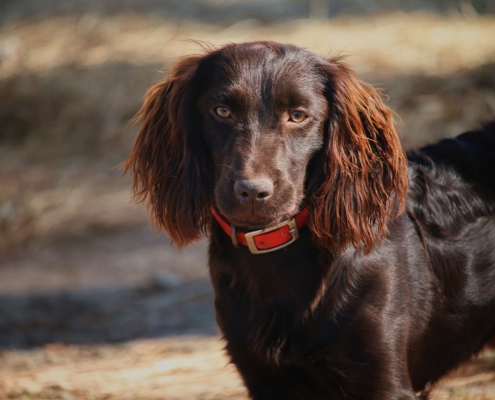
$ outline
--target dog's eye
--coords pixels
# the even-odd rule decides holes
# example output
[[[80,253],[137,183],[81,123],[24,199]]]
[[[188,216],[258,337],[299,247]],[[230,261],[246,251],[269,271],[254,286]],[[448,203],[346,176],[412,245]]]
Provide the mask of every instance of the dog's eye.
[[[292,112],[289,119],[291,119],[289,120],[296,123],[300,123],[303,122],[306,118],[307,117],[305,113],[301,111],[296,111]]]
[[[228,107],[223,106],[219,106],[215,108],[215,111],[217,115],[223,118],[227,118],[231,116],[231,112]]]

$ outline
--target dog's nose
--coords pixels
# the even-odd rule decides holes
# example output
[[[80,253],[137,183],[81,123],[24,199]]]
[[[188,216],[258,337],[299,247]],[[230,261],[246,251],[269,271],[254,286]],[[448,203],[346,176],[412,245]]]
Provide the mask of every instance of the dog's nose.
[[[271,180],[264,178],[258,178],[260,179],[244,180],[236,180],[234,185],[234,189],[235,193],[238,198],[242,203],[251,202],[259,202],[268,200],[273,193],[273,183]]]

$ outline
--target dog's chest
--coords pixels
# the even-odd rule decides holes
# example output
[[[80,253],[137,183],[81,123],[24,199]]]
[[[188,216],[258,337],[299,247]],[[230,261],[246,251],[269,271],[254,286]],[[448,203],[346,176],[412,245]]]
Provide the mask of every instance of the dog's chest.
[[[318,306],[324,284],[324,273],[318,262],[307,255],[304,259],[296,257],[273,257],[268,264],[260,258],[238,258],[235,263],[231,257],[224,260],[218,258],[210,259],[210,266],[216,299],[215,304],[218,324],[227,342],[242,343],[246,350],[254,355],[262,355],[275,362],[298,362],[311,356],[320,345],[314,339],[320,337],[315,330],[327,329],[328,321],[322,316]]]

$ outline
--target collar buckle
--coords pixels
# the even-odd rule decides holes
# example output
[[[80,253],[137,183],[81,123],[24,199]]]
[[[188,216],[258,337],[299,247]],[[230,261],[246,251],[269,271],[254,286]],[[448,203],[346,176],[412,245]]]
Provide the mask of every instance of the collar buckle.
[[[294,218],[292,218],[276,225],[266,228],[259,230],[249,232],[245,234],[246,241],[249,249],[252,254],[262,254],[271,252],[276,251],[288,246],[298,239],[299,234],[296,222]],[[254,237],[268,233],[279,229],[285,226],[289,226],[289,232],[291,235],[293,237],[286,242],[278,246],[266,249],[259,249],[256,244]]]

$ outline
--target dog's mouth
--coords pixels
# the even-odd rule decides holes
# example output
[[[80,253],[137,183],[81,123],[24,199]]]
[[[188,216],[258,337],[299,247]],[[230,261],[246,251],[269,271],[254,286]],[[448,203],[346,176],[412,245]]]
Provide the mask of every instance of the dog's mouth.
[[[257,230],[266,228],[275,225],[293,217],[297,210],[296,206],[293,206],[285,212],[281,214],[275,215],[263,215],[259,213],[241,214],[242,213],[232,215],[224,214],[224,217],[233,225],[241,229],[248,230]]]

